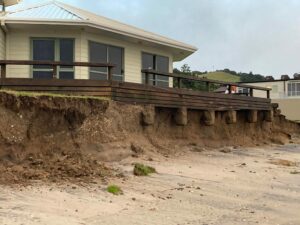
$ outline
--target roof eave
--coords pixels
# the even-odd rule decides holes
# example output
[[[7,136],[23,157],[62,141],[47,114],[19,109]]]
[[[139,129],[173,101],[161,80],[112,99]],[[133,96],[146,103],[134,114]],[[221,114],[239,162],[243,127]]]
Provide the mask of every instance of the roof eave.
[[[20,18],[16,19],[12,19],[0,18],[1,21],[3,21],[8,24],[14,24],[45,25],[56,25],[77,26],[87,26],[93,28],[99,29],[126,36],[149,42],[158,44],[181,50],[187,51],[191,54],[197,51],[198,50],[196,47],[182,43],[175,44],[173,43],[167,42],[152,38],[138,35],[133,33],[125,32],[121,30],[115,29],[109,27],[103,26],[101,26],[92,22],[83,21],[77,20],[79,21],[75,21],[71,19],[70,20],[66,19],[62,20],[52,19],[54,20],[48,19],[41,19],[37,20]]]

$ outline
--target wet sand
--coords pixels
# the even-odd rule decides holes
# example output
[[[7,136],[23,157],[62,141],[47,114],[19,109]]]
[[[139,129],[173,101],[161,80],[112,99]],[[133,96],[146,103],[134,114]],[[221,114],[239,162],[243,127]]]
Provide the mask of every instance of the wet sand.
[[[242,224],[249,225],[255,224],[268,225],[300,225],[300,174],[294,174],[300,171],[300,145],[291,144],[286,146],[272,146],[260,148],[249,148],[233,149],[228,153],[223,153],[218,150],[212,150],[200,152],[184,151],[180,156],[165,158],[155,158],[151,162],[132,158],[113,165],[120,168],[125,175],[125,179],[110,180],[109,184],[118,184],[123,190],[125,195],[113,196],[105,191],[106,186],[97,181],[93,184],[86,186],[44,184],[38,183],[29,187],[16,187],[0,186],[0,224],[32,224],[63,225],[70,224],[91,225],[95,224],[126,225],[189,225],[238,225]],[[155,167],[158,173],[147,177],[136,177],[132,176],[133,162],[141,162]],[[288,160],[298,163],[294,166],[273,165],[269,161],[273,159],[281,159]]]

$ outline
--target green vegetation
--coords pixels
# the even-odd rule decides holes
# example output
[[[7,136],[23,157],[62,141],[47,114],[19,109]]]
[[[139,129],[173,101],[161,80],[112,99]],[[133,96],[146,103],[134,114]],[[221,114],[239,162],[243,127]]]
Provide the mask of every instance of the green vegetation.
[[[133,173],[135,174],[133,175],[140,176],[148,176],[149,174],[156,173],[156,172],[155,168],[141,164],[137,163],[138,164],[135,164]]]
[[[107,191],[112,194],[115,195],[122,195],[123,193],[123,192],[119,186],[115,185],[111,185],[107,187]]]
[[[0,89],[0,93],[6,93],[11,94],[17,96],[35,97],[45,97],[62,98],[70,98],[87,99],[94,99],[103,100],[107,100],[107,98],[103,97],[88,96],[76,95],[59,94],[43,92],[36,92],[18,91],[2,89],[1,91]]]
[[[175,68],[173,72],[179,74],[190,76],[199,77],[204,77],[208,79],[229,82],[246,82],[259,81],[263,81],[267,78],[259,74],[253,74],[252,72],[246,73],[233,71],[228,69],[220,70],[215,71],[217,72],[211,72],[203,71],[205,72],[197,71],[192,71],[188,65],[184,64],[179,71],[179,69]],[[201,91],[207,91],[207,87],[205,83],[205,82],[194,81],[186,80],[182,80],[182,87],[184,88]],[[211,91],[216,89],[220,87],[220,85],[211,84],[210,89]],[[174,80],[174,83],[175,87],[178,85],[176,80]]]
[[[223,81],[228,82],[240,82],[241,80],[242,79],[238,76],[234,75],[224,72],[209,72],[209,73],[198,76],[200,77],[207,78],[207,79]]]

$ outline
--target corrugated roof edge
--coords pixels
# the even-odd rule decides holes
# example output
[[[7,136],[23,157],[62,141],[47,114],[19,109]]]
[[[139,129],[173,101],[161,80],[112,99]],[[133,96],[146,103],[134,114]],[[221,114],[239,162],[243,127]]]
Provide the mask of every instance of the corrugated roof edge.
[[[147,40],[153,42],[153,41],[157,43],[157,41],[162,44],[192,52],[194,52],[198,50],[196,47],[170,38],[157,34],[132,26],[115,20],[98,15],[66,4],[53,0],[55,1],[50,1],[43,3],[30,6],[10,12],[0,18],[0,20],[4,20],[9,23],[10,22],[16,23],[18,21],[22,23],[30,22],[32,23],[36,22],[39,24],[47,23],[48,21],[52,24],[55,22],[61,23],[66,22],[72,23],[72,20],[47,20],[37,19],[39,20],[20,18],[5,18],[7,14],[11,14],[44,6],[51,4],[54,4],[59,7],[82,19],[82,21],[73,21],[76,23],[82,22],[81,23],[90,25],[99,29],[105,28],[113,32],[120,31],[116,33],[123,33],[128,36],[136,36],[136,38]],[[107,27],[104,27],[92,21],[88,18],[77,12],[82,10],[82,12],[90,14],[97,17],[112,21],[112,22],[120,24],[139,31],[144,32],[152,36],[156,37],[156,40],[153,40],[153,38],[140,36],[131,32],[129,33],[123,30],[118,30]],[[158,40],[161,38],[167,40]]]

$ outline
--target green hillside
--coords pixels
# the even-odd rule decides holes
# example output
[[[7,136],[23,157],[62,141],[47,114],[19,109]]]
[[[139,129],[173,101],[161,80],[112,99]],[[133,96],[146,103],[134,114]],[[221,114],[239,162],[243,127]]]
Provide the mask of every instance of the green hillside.
[[[228,73],[222,72],[209,72],[209,73],[201,75],[200,77],[204,77],[208,79],[217,80],[228,82],[240,82],[240,77],[238,76],[233,75]]]

